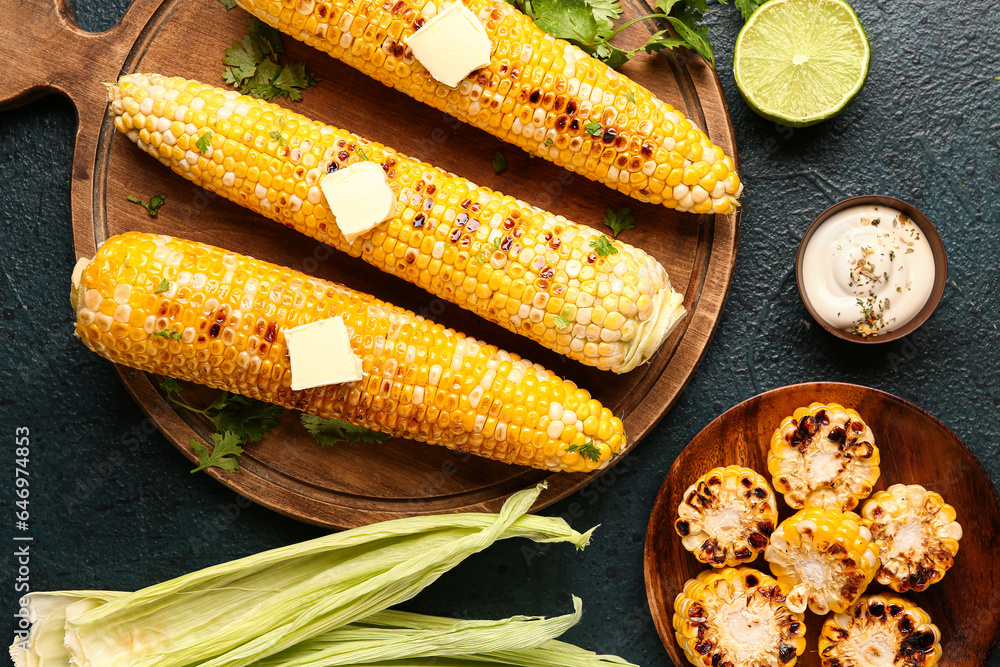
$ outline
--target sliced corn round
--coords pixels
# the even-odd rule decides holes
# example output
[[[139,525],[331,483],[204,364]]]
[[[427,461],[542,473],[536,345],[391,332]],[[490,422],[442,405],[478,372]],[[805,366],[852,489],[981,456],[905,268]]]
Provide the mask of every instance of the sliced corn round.
[[[744,667],[792,667],[805,649],[805,625],[802,613],[793,612],[786,604],[786,590],[773,578],[754,569],[741,567],[702,571],[696,578],[687,581],[682,592],[675,599],[673,621],[676,638],[690,663],[697,666],[714,667],[729,665]]]
[[[941,659],[940,632],[924,610],[897,596],[874,595],[862,597],[848,612],[831,615],[823,625],[818,645],[823,667],[876,667],[880,666],[905,667],[931,667]]]
[[[923,486],[896,484],[876,494],[863,506],[862,515],[865,526],[869,529],[878,548],[882,565],[877,575],[878,581],[898,592],[923,591],[932,584],[940,581],[953,564],[963,532],[956,520],[956,511],[937,493],[927,491]]]
[[[796,409],[793,415],[784,419],[771,438],[768,466],[775,489],[784,495],[786,503],[795,510],[809,506],[853,510],[861,499],[868,497],[880,475],[878,449],[875,445],[872,431],[857,412],[835,403],[826,404],[814,402],[807,407]]]
[[[751,469],[733,465],[711,469],[688,488],[678,508],[678,518],[675,522],[675,530],[681,536],[684,547],[693,553],[699,561],[715,567],[733,566],[753,561],[766,546],[778,520],[776,499],[765,478]]]
[[[874,577],[879,565],[877,548],[871,541],[871,535],[857,514],[833,509],[808,508],[800,511],[780,524],[773,534],[764,554],[773,574],[788,592],[788,607],[794,611],[801,612],[807,607],[816,614],[825,614],[830,611],[842,612],[851,606],[865,590]]]

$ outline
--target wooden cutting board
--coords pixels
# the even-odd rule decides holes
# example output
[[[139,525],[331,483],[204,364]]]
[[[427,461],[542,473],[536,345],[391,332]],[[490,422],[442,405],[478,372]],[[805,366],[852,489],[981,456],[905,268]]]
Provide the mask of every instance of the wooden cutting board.
[[[305,91],[303,102],[282,104],[307,116],[345,128],[482,184],[599,228],[606,208],[630,206],[640,224],[621,238],[652,253],[668,270],[674,287],[684,293],[689,315],[650,363],[622,377],[584,367],[362,263],[200,189],[168,170],[115,132],[106,112],[104,85],[124,72],[142,71],[189,77],[220,86],[224,50],[246,33],[248,15],[238,9],[227,13],[217,0],[136,0],[117,26],[97,35],[79,29],[65,0],[5,1],[0,9],[0,31],[7,63],[0,84],[0,107],[17,105],[53,91],[68,96],[79,114],[72,179],[73,236],[78,256],[92,256],[104,238],[129,230],[164,233],[217,245],[284,265],[370,293],[540,363],[585,387],[623,419],[631,448],[649,433],[678,397],[710,341],[730,285],[739,237],[739,215],[699,217],[637,202],[536,158],[390,89],[318,51],[285,36],[286,62],[303,61],[319,76],[320,84]],[[208,472],[227,486],[278,512],[328,527],[349,527],[407,515],[462,511],[495,511],[510,493],[545,480],[549,486],[538,503],[541,508],[592,482],[597,475],[550,473],[455,454],[443,449],[395,439],[381,446],[320,447],[299,427],[297,415],[288,413],[279,428],[246,450],[242,473],[230,474],[213,469]],[[736,146],[725,100],[716,74],[698,56],[686,51],[662,56],[641,56],[622,70],[682,110],[735,160]],[[118,369],[126,387],[169,439],[192,460],[189,440],[208,437],[209,425],[186,412],[177,413],[159,392],[155,378],[123,367]],[[168,198],[155,219],[125,197],[130,194],[146,200],[159,193]],[[509,167],[498,176],[490,164],[497,149],[504,151]],[[627,18],[650,11],[637,0],[625,0]],[[634,44],[652,24],[630,28]],[[68,295],[69,275],[52,277],[65,282]]]

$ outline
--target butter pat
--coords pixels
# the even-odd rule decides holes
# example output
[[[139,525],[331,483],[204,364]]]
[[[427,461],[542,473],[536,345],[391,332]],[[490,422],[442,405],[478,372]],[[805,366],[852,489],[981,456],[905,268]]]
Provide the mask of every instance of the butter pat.
[[[450,87],[455,87],[472,71],[490,64],[492,44],[481,21],[460,1],[456,1],[433,17],[421,28],[405,40],[405,44],[412,50],[414,56],[428,71],[434,79]]]
[[[284,334],[290,360],[291,374],[291,388],[296,391],[325,385],[352,382],[362,379],[362,361],[353,351],[350,344],[350,336],[341,316],[337,316],[299,326],[285,331]]]
[[[320,180],[320,186],[339,229],[349,243],[368,232],[393,215],[395,207],[394,195],[388,184],[384,170],[378,163],[365,161],[353,164],[326,175]]]

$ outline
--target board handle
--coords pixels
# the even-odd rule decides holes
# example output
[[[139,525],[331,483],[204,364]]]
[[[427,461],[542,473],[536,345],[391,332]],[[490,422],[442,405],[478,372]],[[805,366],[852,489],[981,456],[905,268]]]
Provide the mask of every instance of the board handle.
[[[114,80],[121,70],[125,57],[145,24],[162,0],[136,0],[119,23],[103,33],[90,33],[78,27],[70,0],[10,0],[0,4],[0,38],[6,58],[4,77],[0,77],[0,108],[16,107],[53,92],[62,94],[74,101],[82,117],[85,103],[100,102],[105,96],[100,82]]]
[[[177,0],[135,0],[118,23],[103,33],[90,33],[80,28],[69,0],[0,0],[0,51],[5,70],[0,79],[0,109],[17,107],[51,93],[63,94],[77,107],[78,123],[74,151],[71,199],[75,224],[84,219],[92,219],[95,191],[92,176],[97,155],[97,148],[106,112],[106,90],[102,83],[115,81],[123,70],[127,70],[130,53],[142,46],[143,31],[153,13]],[[84,245],[77,241],[77,254],[92,256],[96,248]]]

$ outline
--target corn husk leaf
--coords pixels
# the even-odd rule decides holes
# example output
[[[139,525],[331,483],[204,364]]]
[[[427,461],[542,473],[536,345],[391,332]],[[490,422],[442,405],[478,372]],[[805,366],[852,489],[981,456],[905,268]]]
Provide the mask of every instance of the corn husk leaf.
[[[390,610],[377,613],[367,619],[330,631],[257,663],[254,667],[334,667],[387,660],[450,656],[482,653],[490,651],[531,649],[559,636],[577,623],[582,615],[582,602],[574,596],[574,613],[549,619],[519,616],[498,621],[458,620],[436,626],[413,627],[417,622],[407,623],[407,616],[420,617]]]
[[[85,613],[67,616],[66,641],[72,658],[79,667],[244,667],[318,635],[359,620],[412,597],[471,554],[479,552],[501,538],[526,537],[537,542],[569,542],[581,548],[588,543],[590,533],[580,534],[559,519],[525,515],[542,489],[538,487],[512,495],[498,514],[465,514],[406,518],[354,529],[200,570],[110,601]]]

